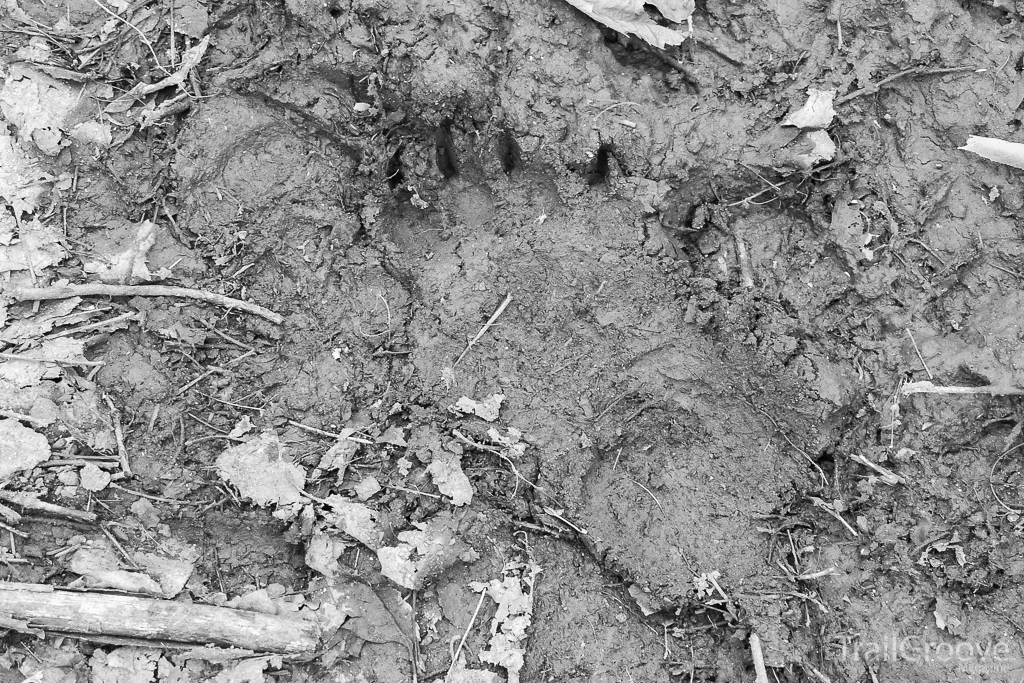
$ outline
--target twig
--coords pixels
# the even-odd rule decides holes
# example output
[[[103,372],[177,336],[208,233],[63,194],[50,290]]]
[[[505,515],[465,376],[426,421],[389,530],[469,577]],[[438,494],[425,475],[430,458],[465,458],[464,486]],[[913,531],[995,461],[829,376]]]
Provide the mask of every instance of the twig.
[[[25,508],[91,524],[96,522],[98,516],[94,513],[85,512],[38,500],[37,496],[33,494],[0,490],[0,499]]]
[[[934,377],[927,365],[909,328],[905,328],[906,332],[921,363],[925,371],[928,376],[929,380],[933,380]]]
[[[180,395],[188,390],[206,378],[214,374],[220,373],[221,374],[227,374],[227,371],[219,367],[210,367],[207,371],[201,374],[180,388],[175,395]]]
[[[855,537],[859,536],[858,532],[835,510],[833,506],[827,503],[820,498],[813,496],[809,496],[809,498],[815,506],[825,511],[837,520]]]
[[[752,200],[766,193],[771,191],[771,188],[765,188],[742,199],[733,203],[726,205],[726,209],[727,208],[748,204]],[[769,201],[774,201],[774,197],[773,199]]]
[[[201,505],[207,501],[188,501],[166,498],[148,494],[125,488],[115,483],[110,483],[109,486],[129,494],[155,501],[160,502],[178,505]]]
[[[753,272],[746,246],[739,233],[734,231],[733,235],[737,251],[737,259],[739,263],[741,275],[741,286],[746,289],[750,289],[754,287]]]
[[[140,37],[149,50],[154,60],[155,66],[169,76],[171,72],[161,65],[152,44],[143,32],[136,26],[127,20],[123,18],[106,7],[98,0],[92,1],[106,13],[134,30]]]
[[[581,535],[588,535],[587,530],[581,528],[568,520],[554,509],[549,507],[543,506],[542,509],[545,513],[557,519]]]
[[[0,409],[0,416],[12,419],[39,425],[43,427],[48,426],[49,422],[46,420],[4,409]]]
[[[990,474],[989,479],[990,489],[996,501],[1005,509],[1009,512],[1015,514],[1019,514],[1024,511],[1019,508],[1014,508],[1007,504],[996,492],[993,480],[995,476],[995,470],[999,463],[1008,455],[1012,452],[1024,446],[1024,442],[1005,450],[994,462],[990,469]]]
[[[933,75],[938,75],[976,71],[976,67],[960,67],[933,69],[926,69],[923,67],[913,67],[883,79],[877,83],[869,85],[835,100],[834,106],[838,106],[858,97],[875,93],[890,83],[896,80],[907,76],[916,75],[928,76]]]
[[[53,339],[80,333],[136,319],[138,318],[138,314],[133,312],[121,314],[117,316],[92,323],[73,328],[62,330],[45,336],[44,339]]]
[[[543,493],[545,490],[527,479],[519,472],[510,458],[500,450],[474,441],[468,438],[457,429],[453,429],[452,434],[465,443],[479,449],[496,455],[503,459],[517,478],[535,490]]]
[[[1016,387],[996,385],[990,385],[973,387],[967,386],[938,386],[929,381],[908,383],[903,386],[900,392],[903,397],[919,393],[960,395],[968,395],[981,394],[995,396],[1003,396],[1024,395],[1024,389]]]
[[[870,468],[880,475],[880,481],[888,485],[897,485],[905,480],[889,470],[874,463],[865,457],[857,454],[851,454],[850,458],[855,461]]]
[[[767,418],[773,425],[779,433],[793,449],[799,453],[817,470],[823,482],[826,486],[830,485],[827,477],[820,466],[802,449],[795,444],[789,438],[779,424],[771,415],[754,404],[748,401],[747,403],[757,411]]]
[[[138,564],[130,557],[121,544],[107,527],[101,524],[100,529],[106,536],[120,553],[127,565],[132,569],[137,571],[139,568]]]
[[[104,365],[102,361],[74,360],[70,361],[46,358],[40,358],[4,352],[0,352],[0,358],[7,360],[43,363],[51,363],[56,365],[77,366],[85,366],[98,367]]]
[[[458,646],[452,657],[452,663],[449,668],[445,679],[450,675],[456,664],[470,632],[482,606],[482,604],[487,594],[486,590],[482,591],[477,605]]]
[[[113,423],[118,454],[118,458],[123,472],[128,477],[132,476],[132,471],[129,462],[126,447],[124,441],[123,429],[120,418],[120,414],[109,396],[104,395],[104,398],[111,412],[111,420]]]
[[[811,573],[797,575],[795,580],[805,581],[809,581],[829,575],[836,571],[836,567],[833,566],[826,569]]]
[[[251,351],[255,351],[255,348],[251,346],[239,341],[223,332],[219,330],[214,326],[201,318],[197,318],[197,321],[208,330],[228,342],[245,350]]]
[[[653,493],[645,486],[639,482],[631,478],[627,477],[629,480],[638,486],[648,494],[654,501],[662,512],[664,512],[664,509],[659,501]]]
[[[468,344],[465,349],[456,360],[453,364],[453,368],[457,365],[475,344],[487,331],[504,311],[512,300],[512,295],[509,294],[475,336]]]
[[[627,389],[627,390],[611,401],[602,411],[598,416],[594,418],[594,422],[600,421],[613,407],[632,393],[633,393],[633,389]]]
[[[751,631],[749,638],[749,642],[755,671],[755,683],[769,683],[761,645],[760,638],[755,632]]]
[[[288,424],[306,431],[335,439],[344,439],[367,445],[371,445],[373,441],[349,435],[345,435],[326,431],[297,422],[289,420]]]
[[[0,517],[1,517],[11,524],[20,524],[22,517],[19,513],[4,505],[0,505]]]
[[[384,485],[383,488],[391,490],[396,490],[440,500],[443,496],[404,487],[397,485]]]
[[[90,283],[75,285],[34,288],[26,287],[16,287],[6,292],[14,301],[29,301],[58,300],[74,297],[97,296],[124,297],[140,296],[145,297],[172,297],[193,299],[232,309],[236,309],[256,315],[276,324],[281,324],[285,320],[282,316],[259,305],[207,291],[175,286],[159,285],[111,285],[99,283]]]

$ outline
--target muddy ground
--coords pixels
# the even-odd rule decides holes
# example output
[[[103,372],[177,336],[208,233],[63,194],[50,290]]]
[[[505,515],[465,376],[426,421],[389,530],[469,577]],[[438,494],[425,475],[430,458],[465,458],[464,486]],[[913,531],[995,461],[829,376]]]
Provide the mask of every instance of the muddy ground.
[[[104,364],[88,378],[120,408],[133,475],[119,485],[158,498],[140,515],[138,497],[121,489],[64,491],[61,504],[132,522],[119,533],[129,550],[167,538],[199,549],[187,600],[277,586],[301,595],[323,577],[306,562],[312,529],[234,496],[215,471],[227,434],[244,418],[277,434],[317,499],[362,500],[391,538],[420,524],[445,519],[472,551],[412,592],[384,577],[373,553],[318,517],[316,529],[337,539],[333,581],[359,581],[408,608],[408,643],[367,641],[348,655],[267,669],[267,680],[382,681],[441,680],[479,602],[470,584],[499,578],[510,561],[538,566],[522,681],[750,681],[755,677],[749,634],[759,635],[770,681],[1016,681],[1024,677],[1024,558],[1020,453],[1024,359],[1021,172],[959,151],[969,134],[1022,141],[1024,47],[1018,7],[998,1],[699,3],[691,40],[662,57],[555,0],[223,3],[186,6],[208,17],[189,45],[208,35],[209,48],[190,78],[188,107],[143,128],[118,116],[114,144],[100,149],[76,142],[46,160],[53,174],[72,173],[75,184],[54,196],[45,218],[64,222],[72,257],[46,277],[80,282],[90,254],[117,250],[147,218],[158,228],[149,270],[170,269],[163,281],[252,301],[284,316],[283,325],[193,301],[142,297],[93,300],[136,316],[129,326],[92,339],[86,356]],[[76,68],[73,38],[53,39],[53,26],[87,27],[110,17],[91,0],[24,3],[4,20],[5,76],[30,40],[47,36],[57,63],[123,90],[162,78],[135,31],[118,32],[102,63]],[[22,561],[0,569],[9,581],[66,584],[76,577],[51,551],[79,535],[102,540],[99,530],[38,517],[27,521],[14,547]],[[809,88],[836,90],[835,159],[805,164],[806,138],[780,121],[805,102]],[[47,640],[9,633],[5,681],[54,648],[80,648],[61,671],[86,681],[100,645]],[[426,468],[453,452],[472,485],[472,502],[455,506]],[[334,434],[354,428],[367,439],[342,477],[322,460],[334,440],[296,424]],[[504,671],[479,661],[496,607],[486,601],[464,640],[468,667]],[[7,486],[55,496],[71,466],[23,472]],[[526,447],[516,462],[484,447],[490,428],[520,430]],[[478,400],[495,393],[505,397],[494,423],[449,409],[463,396]],[[929,380],[937,385],[996,389],[956,395],[900,392],[904,384]],[[147,29],[158,54],[165,55],[171,34],[155,22]],[[509,296],[508,305],[464,355],[468,344]],[[370,476],[383,487],[366,498],[358,486]],[[196,667],[186,680],[210,678],[218,669]],[[55,428],[46,435],[60,446],[75,440]]]

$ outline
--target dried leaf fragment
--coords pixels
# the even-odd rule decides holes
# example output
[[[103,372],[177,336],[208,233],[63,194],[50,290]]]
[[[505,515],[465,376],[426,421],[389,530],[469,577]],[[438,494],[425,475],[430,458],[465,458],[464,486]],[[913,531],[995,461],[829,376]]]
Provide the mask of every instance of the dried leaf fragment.
[[[305,483],[305,471],[286,459],[283,447],[275,433],[269,430],[250,440],[227,449],[217,458],[217,467],[221,477],[235,486],[243,496],[252,499],[257,505],[264,506],[274,503],[281,505],[300,503],[302,499],[301,492]]]
[[[969,136],[966,144],[958,149],[971,152],[992,161],[1024,170],[1024,144],[1011,142],[995,138],[976,136]]]
[[[462,396],[450,409],[454,412],[459,412],[465,414],[475,415],[488,422],[493,422],[498,418],[501,405],[506,398],[503,394],[498,393],[488,396],[480,401],[473,400],[466,396]]]
[[[461,459],[458,455],[448,452],[443,452],[435,455],[431,463],[427,466],[427,470],[441,494],[451,497],[453,505],[460,506],[469,504],[473,496],[473,489],[469,480],[461,468]]]
[[[820,90],[808,88],[808,98],[804,105],[799,109],[790,113],[782,122],[782,126],[792,126],[803,129],[820,129],[827,128],[831,123],[836,113],[833,107],[833,103],[836,92],[834,89],[826,90]]]
[[[50,448],[46,437],[24,426],[16,420],[0,418],[0,481],[8,478],[16,472],[33,468],[37,464],[46,460],[50,457]]]
[[[679,45],[690,35],[657,24],[648,16],[644,8],[645,4],[652,4],[669,20],[677,23],[688,20],[694,11],[695,6],[693,0],[655,0],[650,3],[646,3],[642,0],[566,0],[572,5],[592,18],[608,27],[621,33],[633,35],[658,48],[663,48],[667,45]]]

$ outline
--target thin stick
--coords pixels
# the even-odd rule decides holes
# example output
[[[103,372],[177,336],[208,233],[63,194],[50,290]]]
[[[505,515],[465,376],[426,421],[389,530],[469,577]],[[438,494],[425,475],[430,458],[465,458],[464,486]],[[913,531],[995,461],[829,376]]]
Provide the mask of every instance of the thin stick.
[[[769,683],[760,640],[758,635],[753,630],[750,634],[749,641],[755,672],[755,683]]]
[[[903,396],[921,393],[956,395],[970,395],[981,394],[995,396],[1011,396],[1024,394],[1024,389],[1016,387],[991,385],[974,387],[966,386],[939,386],[927,381],[923,381],[905,384],[899,393]]]
[[[232,309],[236,309],[256,315],[276,324],[283,323],[284,317],[259,305],[207,291],[175,286],[157,285],[111,285],[99,283],[89,283],[76,285],[34,288],[28,287],[15,287],[7,293],[16,301],[30,301],[57,300],[75,297],[96,296],[123,297],[139,296],[148,297],[172,297],[193,299]]]
[[[384,485],[383,488],[391,490],[396,490],[440,500],[442,497],[441,495],[433,494],[397,485]]]
[[[545,513],[557,519],[581,535],[588,535],[588,531],[574,524],[552,508],[544,506],[541,508]]]
[[[836,571],[836,567],[833,566],[823,570],[815,572],[796,576],[796,580],[807,581],[823,577],[831,574]]]
[[[660,509],[664,512],[664,509],[659,501],[651,491],[645,486],[639,482],[631,478],[626,477],[631,481],[638,486],[648,494],[654,501]]]
[[[216,373],[224,374],[228,373],[222,368],[216,367],[212,367],[205,372],[201,374],[185,385],[178,390],[175,395],[179,395],[185,392],[206,378]]]
[[[469,351],[482,337],[504,311],[512,300],[512,295],[509,294],[475,336],[469,343],[465,349],[456,360],[453,365],[453,369],[458,364]]]
[[[122,470],[126,476],[132,476],[132,471],[129,462],[126,447],[124,441],[123,429],[120,418],[120,414],[109,396],[104,395],[104,398],[110,410],[115,433],[115,437],[117,445],[118,457]]]
[[[45,336],[44,339],[51,339],[58,338],[88,331],[104,327],[110,325],[114,325],[121,322],[133,320],[138,318],[138,314],[132,312],[128,312],[117,316],[74,328],[59,331]]]
[[[0,352],[0,358],[7,360],[43,363],[51,363],[56,365],[77,366],[86,366],[97,367],[105,365],[103,361],[73,360],[68,361],[46,358],[39,358],[4,352]]]
[[[743,288],[750,289],[754,287],[753,270],[750,261],[746,246],[740,235],[734,232],[733,236],[736,245],[737,253],[737,259],[739,263],[741,275],[741,285]]]
[[[926,69],[922,67],[913,67],[883,79],[877,83],[869,85],[835,100],[834,106],[838,106],[858,97],[865,95],[872,94],[876,92],[893,81],[911,75],[938,75],[976,71],[976,67],[959,67],[935,69]]]
[[[297,422],[289,420],[288,424],[307,431],[324,436],[336,439],[344,438],[348,440],[363,444],[373,444],[371,440],[364,439],[349,435],[344,435],[326,431]]]
[[[139,567],[135,561],[130,557],[121,544],[106,527],[107,526],[101,524],[100,527],[101,532],[105,534],[108,539],[120,553],[127,566],[134,570],[138,570]]]
[[[747,403],[767,418],[789,445],[802,455],[818,472],[823,482],[826,486],[830,485],[827,477],[821,467],[802,449],[795,444],[789,438],[776,420],[768,413],[751,402]]]
[[[155,501],[178,505],[199,505],[204,503],[207,501],[197,501],[197,502],[172,499],[162,497],[148,494],[125,488],[115,483],[111,483],[109,486],[129,494]]]
[[[96,513],[85,512],[38,500],[37,495],[28,493],[0,490],[0,499],[29,509],[64,517],[89,524],[96,522],[97,518]]]
[[[927,365],[921,353],[912,333],[908,328],[904,328],[922,365],[925,371],[928,376],[929,380],[933,380],[934,377]]]
[[[850,454],[850,458],[856,462],[868,467],[880,475],[880,481],[888,485],[895,485],[904,481],[904,479],[885,468],[874,463],[865,457],[858,454]]]
[[[241,342],[221,331],[211,324],[201,318],[197,318],[197,321],[208,330],[226,341],[245,350],[251,351],[255,351],[254,347]]]
[[[995,470],[999,463],[1008,455],[1012,452],[1024,446],[1024,442],[1019,444],[1004,451],[993,463],[990,469],[989,482],[991,492],[996,501],[1005,509],[1009,512],[1015,514],[1020,514],[1023,510],[1018,508],[1014,508],[1009,505],[1000,497],[996,491],[993,480],[995,476]]]
[[[155,66],[166,74],[170,75],[169,71],[161,65],[153,46],[144,33],[136,26],[127,20],[123,18],[106,7],[97,0],[93,0],[94,4],[101,8],[104,12],[125,24],[136,32],[140,37],[143,42],[148,48],[155,62]]]
[[[481,594],[478,603],[469,623],[453,656],[452,663],[449,668],[446,680],[454,668],[474,623],[482,606],[485,596],[487,595],[486,590],[480,592]]]
[[[815,506],[829,514],[842,524],[854,537],[859,537],[858,533],[832,506],[821,499],[810,495],[809,498]]]
[[[0,409],[0,416],[12,419],[39,425],[43,427],[48,426],[49,422],[48,421],[31,416],[4,409]]]

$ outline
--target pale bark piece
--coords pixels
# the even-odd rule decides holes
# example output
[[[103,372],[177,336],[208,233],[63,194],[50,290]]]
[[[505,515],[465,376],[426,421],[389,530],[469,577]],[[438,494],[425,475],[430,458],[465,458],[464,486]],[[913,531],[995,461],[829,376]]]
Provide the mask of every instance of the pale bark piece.
[[[121,637],[188,644],[246,648],[258,652],[276,653],[295,656],[312,655],[320,644],[320,627],[316,623],[293,617],[265,614],[212,606],[111,594],[63,591],[40,585],[0,582],[0,613],[27,622],[30,626],[86,638]]]

